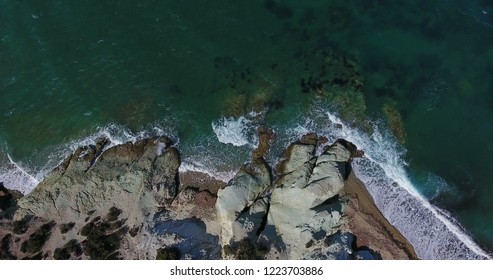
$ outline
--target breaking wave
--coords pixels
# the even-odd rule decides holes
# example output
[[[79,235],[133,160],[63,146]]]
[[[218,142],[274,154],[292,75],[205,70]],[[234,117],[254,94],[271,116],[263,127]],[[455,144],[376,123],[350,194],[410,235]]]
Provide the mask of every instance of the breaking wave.
[[[95,144],[100,139],[105,138],[109,140],[109,144],[104,149],[128,142],[134,142],[145,138],[164,135],[172,137],[177,134],[171,130],[163,128],[163,125],[154,125],[147,129],[137,132],[133,132],[129,129],[121,125],[112,123],[105,126],[97,128],[95,132],[89,135],[58,146],[48,148],[36,154],[27,162],[17,161],[12,158],[8,151],[8,146],[0,151],[0,182],[4,182],[4,184],[7,188],[20,191],[24,194],[30,193],[44,177],[48,173],[61,163],[65,158],[74,152],[77,148]],[[32,162],[43,162],[39,165]]]
[[[238,147],[243,146],[256,147],[258,143],[257,135],[254,122],[247,116],[242,116],[238,118],[230,117],[223,117],[216,121],[212,123],[212,128],[219,142],[226,144],[231,144]]]
[[[423,259],[490,259],[491,257],[477,245],[451,214],[431,204],[425,196],[418,191],[408,175],[407,166],[403,158],[406,152],[390,134],[377,123],[373,123],[373,132],[369,133],[350,127],[334,114],[323,108],[316,108],[308,113],[299,124],[283,124],[275,127],[277,138],[268,161],[273,162],[278,161],[281,156],[280,151],[295,139],[309,132],[314,132],[329,139],[329,144],[339,138],[343,138],[354,143],[358,148],[365,151],[365,157],[353,161],[353,168],[357,176],[365,185],[382,213],[406,238],[414,247],[419,257]],[[233,178],[237,170],[248,157],[250,152],[258,143],[256,129],[258,124],[254,116],[247,115],[237,118],[222,118],[212,123],[213,134],[193,143],[181,143],[182,161],[179,172],[194,171],[205,173],[219,180],[226,182]],[[177,135],[174,131],[161,129],[165,126],[157,126],[135,133],[124,127],[116,124],[108,124],[89,136],[47,150],[37,155],[48,159],[41,168],[32,167],[28,164],[13,160],[6,148],[4,154],[0,153],[0,181],[4,182],[6,187],[19,190],[25,194],[29,193],[47,173],[59,164],[62,160],[79,147],[93,144],[100,138],[108,138],[111,143],[107,148],[130,141],[134,142],[144,138],[160,135]],[[438,184],[435,189],[439,191],[447,187],[441,179],[432,176],[428,183],[434,182]]]
[[[303,122],[290,130],[288,134],[299,136],[308,132],[315,132],[328,138],[330,143],[339,138],[343,138],[354,143],[358,148],[364,150],[365,156],[353,162],[353,168],[357,177],[363,182],[374,199],[377,206],[383,214],[406,238],[413,245],[418,256],[423,259],[490,259],[491,257],[477,245],[456,220],[447,212],[431,204],[414,186],[406,170],[407,165],[403,158],[405,151],[390,134],[385,132],[378,123],[374,124],[372,133],[363,132],[347,125],[334,114],[326,110],[318,110],[315,116],[305,118]],[[444,186],[437,186],[438,189]]]
[[[36,174],[32,175],[30,170],[24,167],[22,163],[14,161],[9,154],[3,154],[0,163],[0,182],[3,182],[6,187],[17,190],[25,194],[29,192],[38,184],[40,180]]]

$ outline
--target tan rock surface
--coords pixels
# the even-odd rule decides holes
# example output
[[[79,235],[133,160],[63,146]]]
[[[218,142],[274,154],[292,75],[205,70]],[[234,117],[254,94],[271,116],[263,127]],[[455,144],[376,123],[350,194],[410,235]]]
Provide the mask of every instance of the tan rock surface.
[[[383,259],[416,259],[418,258],[412,245],[403,237],[401,233],[392,226],[384,217],[375,205],[372,198],[361,181],[352,172],[341,193],[342,196],[347,196],[349,202],[344,213],[347,217],[348,223],[342,228],[353,233],[357,236],[357,246],[366,246],[380,253]]]

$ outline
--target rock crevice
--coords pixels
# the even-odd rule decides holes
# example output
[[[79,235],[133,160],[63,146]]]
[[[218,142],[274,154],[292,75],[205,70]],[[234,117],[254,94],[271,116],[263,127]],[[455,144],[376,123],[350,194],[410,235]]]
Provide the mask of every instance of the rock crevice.
[[[0,185],[0,258],[51,259],[174,259],[218,259],[222,258],[257,259],[374,259],[382,256],[393,258],[393,254],[380,254],[377,249],[359,244],[352,228],[361,233],[348,218],[355,210],[353,200],[357,197],[346,193],[346,181],[350,178],[352,158],[364,155],[355,146],[345,140],[338,140],[319,155],[314,154],[327,141],[311,133],[286,148],[283,160],[276,166],[270,166],[264,159],[269,150],[274,134],[269,128],[259,128],[260,146],[253,151],[251,161],[245,164],[227,184],[220,186],[213,180],[208,181],[200,177],[200,185],[194,186],[194,181],[180,182],[180,152],[167,137],[156,137],[110,147],[108,140],[101,139],[96,144],[79,148],[50,173],[30,194],[24,197]],[[215,186],[206,186],[207,181]],[[365,241],[374,239],[361,238]]]

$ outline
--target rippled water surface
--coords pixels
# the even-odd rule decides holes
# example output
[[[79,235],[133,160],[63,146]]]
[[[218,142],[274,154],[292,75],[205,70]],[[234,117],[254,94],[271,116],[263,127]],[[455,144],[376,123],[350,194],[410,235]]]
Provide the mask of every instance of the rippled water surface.
[[[76,146],[102,136],[112,138],[116,143],[156,134],[167,134],[177,140],[184,154],[184,161],[190,169],[212,167],[226,178],[245,160],[256,142],[255,127],[261,123],[276,128],[279,147],[285,145],[301,133],[311,130],[331,137],[347,135],[328,125],[338,115],[346,127],[359,127],[359,142],[375,157],[373,163],[360,163],[360,177],[370,174],[383,174],[389,182],[397,182],[402,189],[408,188],[431,207],[420,212],[412,205],[388,205],[386,195],[377,187],[370,193],[382,199],[380,207],[391,221],[408,231],[414,221],[388,217],[393,212],[402,216],[437,217],[429,208],[452,221],[456,219],[473,240],[489,252],[493,247],[493,141],[493,4],[489,1],[442,0],[426,1],[343,0],[311,1],[228,1],[224,0],[154,1],[14,1],[0,0],[0,181],[5,181],[7,186],[29,191],[43,175]],[[443,253],[449,249],[406,235],[418,247],[434,247],[421,255],[428,257],[466,257],[471,248],[452,254]],[[442,229],[438,227],[417,235],[435,236]],[[442,235],[441,243],[453,242]],[[365,178],[367,186],[372,184],[370,176]],[[367,170],[376,163],[375,173]],[[270,161],[276,161],[275,150]]]

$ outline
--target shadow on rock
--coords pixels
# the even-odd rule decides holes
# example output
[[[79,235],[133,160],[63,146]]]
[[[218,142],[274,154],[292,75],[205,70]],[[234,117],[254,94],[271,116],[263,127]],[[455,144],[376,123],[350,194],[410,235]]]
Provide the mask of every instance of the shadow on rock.
[[[165,236],[175,236],[175,239],[180,241],[172,245],[179,250],[182,258],[199,259],[220,259],[221,253],[220,255],[221,249],[219,243],[219,237],[207,233],[206,224],[200,219],[194,217],[181,220],[169,220],[165,219],[161,221],[157,220],[154,229],[154,234]]]

